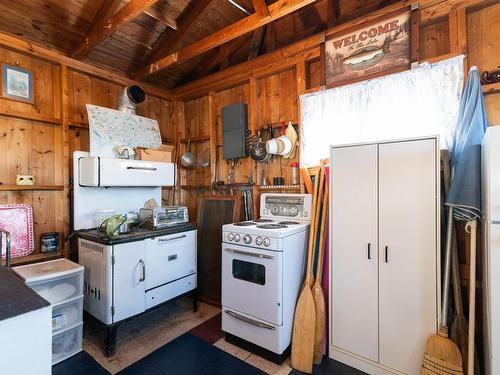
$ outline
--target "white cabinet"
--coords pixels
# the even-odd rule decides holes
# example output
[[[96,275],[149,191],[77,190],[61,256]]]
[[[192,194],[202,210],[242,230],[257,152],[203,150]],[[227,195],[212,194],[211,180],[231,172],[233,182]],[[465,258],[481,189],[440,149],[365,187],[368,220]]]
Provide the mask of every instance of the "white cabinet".
[[[79,174],[78,181],[80,186],[93,187],[97,187],[101,186],[108,187],[115,187],[120,186],[124,187],[137,186],[171,186],[175,185],[176,165],[172,163],[157,162],[96,157],[82,157],[78,159]]]
[[[113,306],[114,312],[113,321],[117,322],[145,311],[145,278],[146,274],[145,253],[145,248],[144,241],[137,241],[135,242],[125,243],[118,246],[114,246],[113,293]]]
[[[439,185],[438,142],[435,137],[405,141],[335,147],[331,151],[332,177],[331,185],[332,235],[331,280],[332,292],[330,357],[372,374],[419,374],[426,339],[437,330],[439,282]]]
[[[145,281],[145,285],[146,289],[151,289],[168,283],[189,275],[196,273],[196,230],[152,238],[145,239],[145,256],[147,267],[147,275]]]
[[[336,271],[332,273],[335,301],[333,308],[333,324],[335,328],[334,345],[374,361],[378,361],[378,264],[377,259],[378,241],[377,198],[378,191],[377,170],[377,145],[358,146],[335,149],[335,165],[333,171],[335,203],[332,220],[335,230],[335,250],[332,255]],[[356,271],[354,265],[360,266]]]

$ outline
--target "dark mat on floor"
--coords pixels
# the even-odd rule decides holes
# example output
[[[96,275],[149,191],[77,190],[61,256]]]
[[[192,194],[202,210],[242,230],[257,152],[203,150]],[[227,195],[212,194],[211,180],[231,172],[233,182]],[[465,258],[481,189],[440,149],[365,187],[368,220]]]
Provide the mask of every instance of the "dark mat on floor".
[[[249,375],[266,374],[260,370],[223,351],[192,334],[186,333],[163,346],[120,372],[119,375],[195,375],[199,374],[208,375],[235,375]]]
[[[52,375],[110,375],[110,373],[106,370],[86,352],[83,351],[57,364],[52,367]]]
[[[222,314],[220,313],[202,323],[189,331],[192,334],[199,337],[208,343],[213,344],[219,340],[224,337],[224,334],[221,327],[221,318]]]
[[[340,362],[331,359],[327,357],[324,357],[321,364],[313,367],[313,375],[329,375],[333,374],[338,375],[367,375],[367,374],[359,370],[353,368]],[[292,370],[288,375],[301,375],[305,373],[296,370]]]

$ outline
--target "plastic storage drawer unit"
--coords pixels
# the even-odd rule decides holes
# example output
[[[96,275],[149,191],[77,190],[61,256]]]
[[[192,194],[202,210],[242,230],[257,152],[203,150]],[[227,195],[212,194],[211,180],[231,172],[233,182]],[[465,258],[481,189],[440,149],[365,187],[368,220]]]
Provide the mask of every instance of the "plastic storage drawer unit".
[[[56,260],[13,268],[15,273],[25,280],[27,285],[52,304],[52,330],[53,334],[52,357],[52,364],[57,363],[77,353],[82,350],[83,310],[83,276],[84,267],[66,259],[58,259]]]
[[[62,361],[76,354],[82,350],[82,345],[83,323],[80,323],[77,325],[69,328],[53,336],[52,345],[52,363],[53,365]]]
[[[83,318],[83,297],[81,296],[73,299],[69,301],[52,306],[52,326],[53,334],[55,335],[64,330],[68,327],[73,326],[78,323],[82,322]]]

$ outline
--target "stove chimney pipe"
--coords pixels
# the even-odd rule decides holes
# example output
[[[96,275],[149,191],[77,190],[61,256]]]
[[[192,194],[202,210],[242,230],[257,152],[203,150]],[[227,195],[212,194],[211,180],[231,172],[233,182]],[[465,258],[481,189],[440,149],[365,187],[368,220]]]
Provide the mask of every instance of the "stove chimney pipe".
[[[142,103],[145,99],[145,93],[143,89],[136,85],[126,86],[122,94],[119,98],[118,103],[118,110],[120,111],[127,112],[131,114],[136,114],[136,110],[137,104]]]

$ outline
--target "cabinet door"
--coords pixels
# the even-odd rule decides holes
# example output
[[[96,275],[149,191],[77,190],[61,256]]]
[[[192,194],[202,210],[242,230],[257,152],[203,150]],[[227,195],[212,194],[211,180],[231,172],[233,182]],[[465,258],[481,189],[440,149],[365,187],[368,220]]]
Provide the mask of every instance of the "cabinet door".
[[[437,330],[437,303],[436,299],[437,277],[437,207],[438,187],[436,179],[437,166],[436,141],[432,139],[379,144],[379,289],[380,363],[407,374],[418,374],[427,338]]]
[[[338,148],[333,148],[331,157],[332,167],[332,227],[333,231],[332,252],[333,326],[332,330],[333,346],[356,354],[374,361],[378,361],[378,312],[377,219],[377,144]]]
[[[174,234],[153,238],[145,239],[145,250],[147,273],[145,282],[145,286],[147,290],[154,288],[181,278],[191,274],[196,273],[196,230]]]
[[[145,270],[144,253],[144,241],[134,242],[116,245],[113,248],[114,259],[113,278],[113,299],[114,311],[113,322],[117,322],[124,319],[142,312],[145,310],[145,299],[144,274]]]

